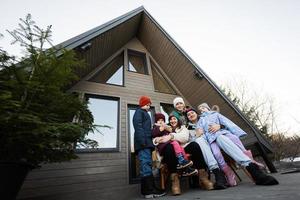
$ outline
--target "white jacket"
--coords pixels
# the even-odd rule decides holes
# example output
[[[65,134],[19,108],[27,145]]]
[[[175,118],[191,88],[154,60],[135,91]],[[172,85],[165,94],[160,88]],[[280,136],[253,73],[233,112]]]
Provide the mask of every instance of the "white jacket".
[[[181,145],[182,146],[184,147],[189,144],[189,131],[183,124],[180,128],[176,128],[175,133],[170,133],[175,137],[171,140],[175,140],[178,141]]]

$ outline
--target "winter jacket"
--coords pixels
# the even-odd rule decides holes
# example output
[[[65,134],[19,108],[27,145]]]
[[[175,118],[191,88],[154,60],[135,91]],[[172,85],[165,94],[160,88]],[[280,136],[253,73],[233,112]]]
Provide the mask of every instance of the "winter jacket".
[[[175,140],[179,142],[182,147],[184,147],[188,145],[189,143],[189,131],[183,124],[180,128],[177,128],[175,129],[175,133],[171,133],[174,137],[173,141],[174,140]]]
[[[196,135],[196,130],[197,124],[193,124],[192,122],[188,122],[187,128],[189,131],[189,135],[190,133],[189,137],[189,141],[191,142],[195,141],[198,137]],[[206,140],[207,140],[205,134],[204,134],[200,137],[202,137]]]
[[[142,149],[149,148],[153,150],[154,148],[154,146],[152,142],[151,123],[151,119],[149,115],[146,110],[139,108],[138,108],[135,113],[133,117],[133,125],[135,130],[134,135],[134,148],[136,153],[140,150]]]
[[[247,135],[247,133],[245,132],[230,120],[224,116],[217,112],[213,111],[209,111],[201,114],[200,118],[197,124],[197,128],[200,128],[204,130],[204,133],[209,143],[210,143],[214,142],[219,135],[223,135],[226,134],[231,133],[239,137],[241,137]],[[222,125],[226,128],[225,129],[221,129],[218,131],[214,133],[210,133],[208,130],[209,126],[213,124],[217,124]]]
[[[160,131],[159,129],[160,127],[158,126],[154,126],[154,127],[152,131],[152,136],[153,138],[157,137],[166,136],[164,135],[168,135],[171,133],[166,130]],[[172,141],[169,141],[165,143],[159,143],[157,146],[157,150],[158,150],[160,155],[162,155],[162,153],[166,145]]]

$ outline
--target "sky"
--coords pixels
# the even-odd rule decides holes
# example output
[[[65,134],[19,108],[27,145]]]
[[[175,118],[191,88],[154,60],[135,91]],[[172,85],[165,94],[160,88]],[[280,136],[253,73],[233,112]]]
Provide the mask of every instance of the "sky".
[[[168,33],[209,76],[218,85],[227,85],[233,81],[238,84],[240,80],[246,81],[252,91],[256,91],[258,96],[265,95],[269,96],[274,100],[278,126],[281,131],[287,131],[291,134],[295,133],[300,135],[300,94],[299,90],[300,80],[300,0],[294,0],[169,0],[87,0],[83,1],[77,0],[53,0],[49,1],[33,0],[0,0],[0,31],[5,37],[0,40],[0,46],[9,52],[15,54],[20,54],[19,47],[10,45],[11,39],[5,30],[12,30],[17,27],[20,18],[24,18],[28,12],[32,14],[33,18],[41,28],[52,24],[53,38],[53,44],[57,44],[102,24],[143,5],[154,18]]]

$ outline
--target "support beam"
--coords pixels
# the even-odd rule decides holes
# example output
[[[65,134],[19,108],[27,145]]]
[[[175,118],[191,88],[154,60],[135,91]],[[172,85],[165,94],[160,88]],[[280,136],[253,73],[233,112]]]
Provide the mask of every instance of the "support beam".
[[[258,141],[255,145],[258,150],[260,154],[263,158],[265,162],[271,173],[277,173],[277,170],[269,158],[265,150],[259,142]]]

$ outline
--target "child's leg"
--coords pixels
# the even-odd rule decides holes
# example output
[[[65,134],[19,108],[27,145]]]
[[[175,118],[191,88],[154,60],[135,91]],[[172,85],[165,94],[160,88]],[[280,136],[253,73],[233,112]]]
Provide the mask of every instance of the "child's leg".
[[[227,164],[225,161],[220,149],[217,143],[215,142],[214,141],[211,145],[211,148],[214,155],[215,156],[218,163],[221,169],[224,173],[226,177],[227,181],[230,186],[235,186],[237,184],[235,179],[235,175],[233,171],[231,169]]]
[[[222,149],[232,158],[238,163],[244,166],[248,166],[248,165],[251,161],[249,157],[244,154],[242,150],[227,137],[224,135],[219,135],[216,140],[217,145]]]
[[[229,138],[232,142],[238,146],[243,152],[247,150],[245,148],[238,136],[235,135],[230,133],[231,134],[226,134],[225,136]]]
[[[265,166],[263,164],[256,161],[254,159],[252,155],[252,154],[251,150],[246,150],[240,139],[235,135],[231,134],[226,134],[225,136],[227,137],[241,149],[245,155],[247,155],[252,161],[253,162],[259,166],[259,167],[264,168]]]
[[[147,148],[148,149],[143,149],[138,152],[138,157],[140,164],[140,176],[142,177],[151,176],[152,174],[152,158],[151,149]]]
[[[176,156],[180,154],[184,156],[185,159],[187,159],[186,156],[186,154],[183,148],[179,143],[178,141],[172,141],[171,143],[173,147],[176,154]]]
[[[188,160],[184,150],[180,145],[178,142],[179,141],[172,141],[171,144],[173,147],[176,154],[176,156],[178,160],[178,164],[177,169],[182,169],[192,165],[193,163],[193,162]]]
[[[217,162],[219,165],[221,169],[226,165],[227,165],[222,154],[220,149],[217,143],[216,142],[215,140],[214,142],[210,144],[211,150],[217,161]]]
[[[218,163],[215,158],[212,152],[211,148],[208,143],[206,139],[203,136],[199,137],[194,141],[198,143],[202,151],[203,156],[206,163],[209,169],[210,170],[212,171],[214,169],[219,168]]]

